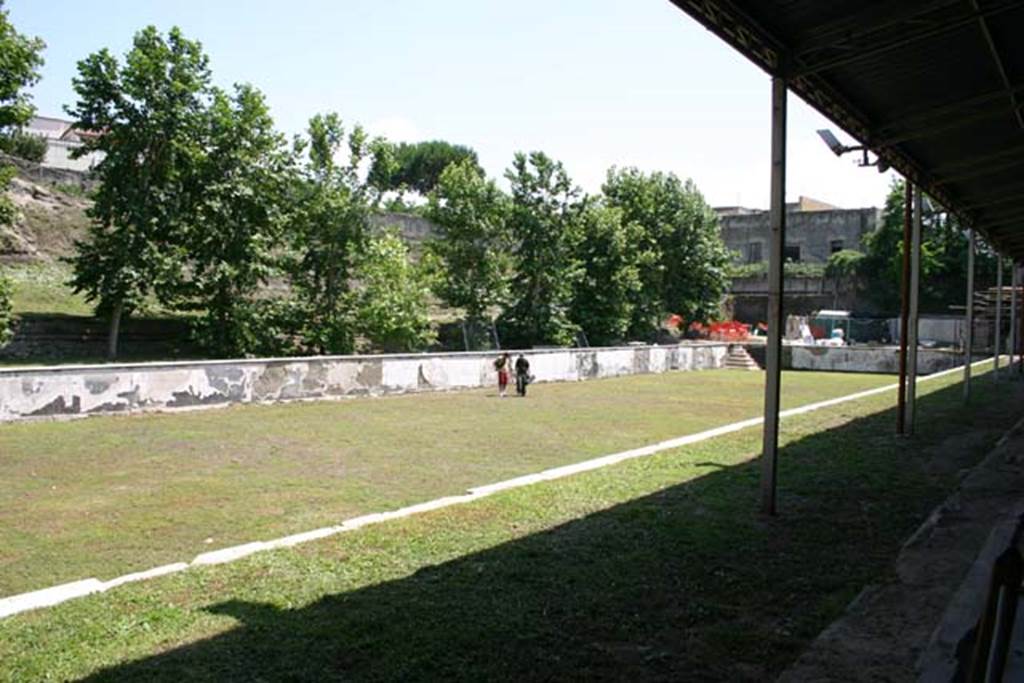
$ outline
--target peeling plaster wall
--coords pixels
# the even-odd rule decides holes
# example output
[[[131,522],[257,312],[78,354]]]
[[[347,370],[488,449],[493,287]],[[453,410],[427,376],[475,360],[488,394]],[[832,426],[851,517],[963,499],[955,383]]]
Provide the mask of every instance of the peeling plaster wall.
[[[184,409],[244,403],[460,389],[496,385],[495,353],[449,353],[439,354],[356,356],[51,367],[0,370],[0,422],[42,417]],[[688,371],[723,367],[729,345],[722,343],[689,343],[674,346],[533,350],[527,352],[533,375],[541,382],[572,381],[676,370]]]
[[[895,346],[865,347],[826,347],[794,344],[786,346],[790,360],[788,368],[802,370],[880,373],[898,373],[899,349]],[[963,353],[947,350],[918,348],[918,373],[922,375],[930,374],[955,367],[963,364]]]

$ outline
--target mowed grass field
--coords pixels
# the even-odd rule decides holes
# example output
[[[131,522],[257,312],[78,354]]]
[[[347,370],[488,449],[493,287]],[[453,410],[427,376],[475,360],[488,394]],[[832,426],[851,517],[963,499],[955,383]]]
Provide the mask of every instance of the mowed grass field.
[[[244,406],[201,412],[0,425],[0,588],[0,597],[89,577],[105,579],[171,562],[187,561],[201,552],[339,523],[347,518],[463,492],[471,487],[660,441],[761,414],[763,372],[712,371],[642,376],[567,384],[534,385],[527,399],[498,398],[493,390],[267,406]],[[784,402],[788,408],[893,382],[886,376],[792,373],[784,377]]]
[[[558,480],[502,492],[479,501],[369,527],[291,549],[260,553],[228,565],[200,568],[0,620],[0,680],[178,681],[689,680],[761,681],[774,679],[865,585],[889,579],[899,546],[1020,416],[1024,383],[994,382],[979,372],[970,408],[964,408],[958,375],[922,384],[916,437],[894,438],[893,391],[783,421],[778,517],[765,519],[758,511],[760,429],[750,429],[657,455]],[[667,435],[697,414],[721,424],[731,411],[756,410],[758,374],[709,373],[537,388],[536,403],[506,401],[496,408],[506,415],[541,409],[544,400],[566,409],[566,433],[579,410],[601,411],[579,396],[557,399],[557,390],[597,390],[592,401],[621,410]],[[845,391],[887,380],[835,375],[788,375],[788,405],[820,397],[824,388],[843,382]],[[390,410],[402,404],[451,400],[464,411],[479,410],[486,396],[469,394],[289,408]],[[658,387],[717,387],[732,400],[708,392],[688,401]],[[599,433],[610,444],[628,420]],[[267,421],[280,407],[265,410],[250,426]],[[649,415],[666,401],[673,405],[657,419]],[[574,454],[581,444],[567,441],[558,450]],[[188,417],[229,419],[233,411]]]

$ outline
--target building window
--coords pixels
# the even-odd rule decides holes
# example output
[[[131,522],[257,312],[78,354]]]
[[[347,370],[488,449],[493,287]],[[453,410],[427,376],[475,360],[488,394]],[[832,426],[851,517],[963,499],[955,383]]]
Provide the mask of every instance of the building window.
[[[784,262],[800,262],[800,245],[786,245],[784,248]]]
[[[843,250],[844,248],[844,242],[841,238],[836,240],[831,240],[829,246],[830,254],[833,254]]]
[[[760,263],[762,260],[762,244],[759,242],[752,242],[748,244],[748,257],[747,262],[751,264]]]

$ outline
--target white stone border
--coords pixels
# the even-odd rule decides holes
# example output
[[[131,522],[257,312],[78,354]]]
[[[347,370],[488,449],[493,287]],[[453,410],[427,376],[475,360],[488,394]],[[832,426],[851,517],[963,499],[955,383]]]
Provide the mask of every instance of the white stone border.
[[[625,451],[469,489],[465,494],[444,497],[394,510],[364,515],[344,521],[340,525],[325,527],[264,542],[258,541],[200,554],[189,563],[179,562],[121,576],[105,582],[90,578],[0,599],[0,619],[30,610],[51,606],[82,596],[103,592],[124,584],[181,572],[191,567],[227,563],[264,550],[289,547],[378,523],[466,503],[486,497],[498,492],[562,478],[711,439],[761,424],[765,418],[758,417],[732,423],[700,432]],[[782,411],[779,418],[796,416],[897,389],[899,384],[891,384]],[[963,371],[963,365],[917,379],[922,382]],[[992,362],[990,358],[972,363],[972,367]]]

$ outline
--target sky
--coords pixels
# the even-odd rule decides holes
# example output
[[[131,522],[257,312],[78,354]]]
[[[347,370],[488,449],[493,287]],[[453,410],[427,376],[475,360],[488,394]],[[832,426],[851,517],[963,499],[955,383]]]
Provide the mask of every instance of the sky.
[[[608,168],[615,165],[670,172],[694,180],[710,204],[767,208],[770,170],[770,77],[665,0],[299,0],[7,0],[6,6],[17,29],[47,42],[42,78],[32,92],[39,114],[60,116],[75,97],[71,84],[78,60],[104,47],[122,57],[136,31],[151,24],[164,31],[175,25],[205,46],[217,85],[249,82],[264,91],[279,129],[289,134],[301,133],[312,114],[332,111],[394,141],[443,139],[475,148],[488,175],[501,178],[516,151],[540,150],[563,162],[571,177],[588,192],[597,192]],[[856,166],[854,156],[834,157],[814,131],[829,126],[848,144],[851,139],[793,95],[789,98],[787,200],[806,195],[847,208],[882,205],[892,176]]]

